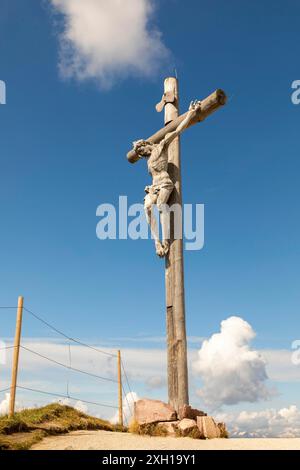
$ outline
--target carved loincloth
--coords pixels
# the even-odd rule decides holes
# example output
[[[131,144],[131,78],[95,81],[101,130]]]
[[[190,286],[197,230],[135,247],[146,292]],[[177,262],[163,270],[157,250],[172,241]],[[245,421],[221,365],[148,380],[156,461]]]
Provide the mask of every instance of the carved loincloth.
[[[145,191],[146,195],[149,194],[152,196],[154,196],[158,197],[158,195],[161,189],[173,190],[174,186],[171,180],[170,181],[166,181],[159,184],[155,184],[148,186],[145,187]]]

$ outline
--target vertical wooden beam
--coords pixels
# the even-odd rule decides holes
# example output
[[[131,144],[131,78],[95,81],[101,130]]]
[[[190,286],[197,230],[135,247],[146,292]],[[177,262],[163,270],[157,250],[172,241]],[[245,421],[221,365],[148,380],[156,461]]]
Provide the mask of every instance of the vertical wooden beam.
[[[183,250],[183,239],[174,239],[174,218],[171,212],[170,243],[170,251],[166,258],[165,271],[166,299],[167,348],[168,364],[168,387],[169,403],[178,411],[181,406],[189,403],[188,384],[187,353],[185,314],[184,275]],[[168,155],[169,164],[168,171],[175,186],[169,201],[169,205],[178,204],[182,207],[181,174],[180,147],[180,138],[176,138],[169,146]],[[165,80],[164,87],[164,93],[173,92],[176,100],[172,103],[167,103],[165,107],[165,125],[176,119],[179,114],[179,100],[178,79],[170,77]]]
[[[19,360],[20,342],[22,325],[23,303],[23,298],[21,295],[18,299],[18,304],[16,322],[16,326],[14,344],[12,371],[11,385],[10,396],[9,415],[14,416],[15,408],[16,388],[17,384],[18,366]]]
[[[118,397],[119,417],[119,424],[122,428],[123,426],[123,406],[122,387],[122,381],[121,362],[121,352],[119,349],[117,354],[118,362]]]

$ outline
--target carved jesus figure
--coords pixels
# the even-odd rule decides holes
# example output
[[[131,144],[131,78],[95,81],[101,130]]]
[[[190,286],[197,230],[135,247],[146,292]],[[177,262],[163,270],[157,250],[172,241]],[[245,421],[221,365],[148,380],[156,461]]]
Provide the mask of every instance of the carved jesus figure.
[[[151,176],[153,181],[152,185],[145,188],[146,195],[144,199],[144,205],[147,221],[150,227],[155,243],[156,252],[159,257],[163,257],[167,255],[169,251],[169,216],[167,212],[167,204],[174,187],[173,183],[168,172],[168,147],[172,141],[176,138],[187,128],[201,106],[201,101],[193,101],[190,106],[189,111],[186,117],[174,132],[168,133],[160,143],[156,144],[143,140],[134,141],[134,149],[139,158],[143,158],[147,159],[148,170]],[[160,241],[155,217],[153,213],[153,206],[156,205],[159,212],[162,229],[162,242]]]

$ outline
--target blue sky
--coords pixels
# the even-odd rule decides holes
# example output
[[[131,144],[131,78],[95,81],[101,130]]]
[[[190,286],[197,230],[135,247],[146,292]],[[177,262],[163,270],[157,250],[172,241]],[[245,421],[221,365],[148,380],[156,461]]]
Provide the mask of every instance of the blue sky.
[[[289,350],[292,341],[300,336],[299,297],[300,235],[299,212],[299,129],[300,107],[291,103],[291,82],[300,78],[298,57],[300,4],[294,0],[273,1],[169,0],[157,1],[153,21],[171,55],[151,78],[133,75],[117,81],[106,91],[90,80],[61,79],[58,69],[59,44],[55,22],[47,1],[2,0],[0,8],[0,77],[7,85],[7,104],[0,107],[1,161],[0,184],[1,218],[0,243],[0,305],[15,305],[18,294],[24,295],[27,306],[73,336],[100,343],[112,338],[162,337],[165,333],[163,263],[155,257],[151,241],[101,241],[96,238],[96,208],[101,202],[117,203],[119,195],[128,195],[129,203],[142,202],[144,186],[150,182],[144,163],[129,165],[125,157],[134,139],[148,136],[162,125],[162,115],[157,114],[154,107],[161,97],[163,79],[177,69],[180,85],[182,110],[186,109],[190,100],[204,97],[217,88],[223,88],[229,96],[228,105],[205,122],[187,131],[182,140],[183,189],[185,203],[205,203],[205,245],[204,250],[185,252],[187,332],[189,336],[208,337],[219,330],[220,322],[232,315],[240,316],[250,323],[257,334],[254,344],[258,349]],[[287,405],[292,401],[299,405],[299,383],[277,383],[284,396],[277,400]],[[28,320],[24,325],[24,337],[42,337],[46,333],[39,324]],[[13,312],[3,312],[1,334],[5,337],[13,336]]]

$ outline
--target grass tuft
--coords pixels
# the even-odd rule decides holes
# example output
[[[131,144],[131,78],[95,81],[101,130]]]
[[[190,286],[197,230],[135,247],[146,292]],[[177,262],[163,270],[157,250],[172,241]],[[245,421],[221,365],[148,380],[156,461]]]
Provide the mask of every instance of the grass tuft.
[[[156,436],[156,437],[160,436],[164,437],[168,434],[166,429],[163,426],[159,426],[158,423],[155,423],[140,425],[134,420],[133,419],[129,425],[128,431],[131,433],[141,435]]]

